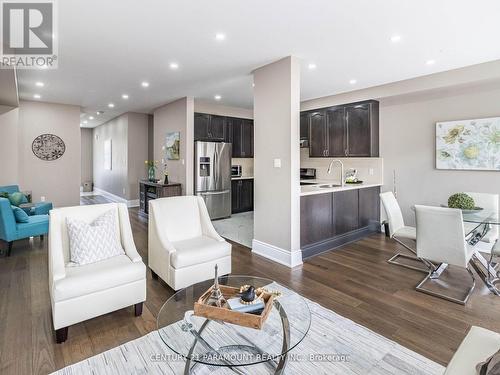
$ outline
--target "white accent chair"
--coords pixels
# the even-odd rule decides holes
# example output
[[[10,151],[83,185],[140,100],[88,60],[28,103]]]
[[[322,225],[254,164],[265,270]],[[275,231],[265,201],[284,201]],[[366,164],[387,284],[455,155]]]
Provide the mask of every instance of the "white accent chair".
[[[59,208],[50,211],[49,232],[49,289],[52,307],[53,326],[56,332],[56,342],[60,343],[66,340],[69,326],[128,306],[135,305],[135,315],[139,316],[142,312],[142,304],[146,299],[146,268],[135,246],[129,219],[128,210],[125,204],[106,204]],[[117,256],[98,262],[81,266],[73,266],[70,262],[69,237],[67,232],[66,217],[73,217],[90,223],[98,217],[109,210],[115,210],[117,217],[117,224],[116,233],[126,254]]]
[[[447,367],[444,375],[476,375],[476,365],[484,361],[495,353],[500,349],[500,334],[477,326],[472,326],[467,335],[464,339],[452,358]]]
[[[466,242],[463,219],[461,210],[448,208],[415,205],[417,232],[417,256],[422,259],[427,260],[430,265],[429,273],[416,288],[419,291],[457,303],[464,304],[466,303],[474,288],[475,284],[475,279],[469,267],[469,263],[474,253],[474,248]],[[467,270],[472,280],[472,285],[466,292],[465,296],[461,298],[454,297],[437,291],[438,288],[443,288],[439,282],[434,283],[433,288],[427,288],[425,285],[433,280],[437,280],[448,265],[459,267]],[[436,268],[432,263],[441,264]]]
[[[474,199],[475,205],[482,208],[486,211],[493,213],[498,212],[499,208],[499,195],[497,194],[480,193],[470,192],[466,192],[464,193],[470,196]],[[499,225],[492,225],[489,229],[485,236],[480,240],[489,244],[493,244],[499,237]],[[470,223],[465,223],[466,234],[472,231],[478,227],[478,224]],[[488,246],[483,247],[488,249]]]
[[[402,241],[407,240],[416,241],[416,229],[417,228],[405,225],[401,209],[394,195],[391,191],[390,191],[379,194],[387,217],[387,221],[389,232],[389,236],[412,253],[416,255],[416,250]],[[388,260],[389,263],[416,270],[426,272],[428,268],[424,266],[420,267],[404,263],[398,261],[399,258],[405,258],[414,261],[422,261],[416,257],[401,253],[397,253]]]
[[[212,224],[205,204],[202,198],[197,196],[181,196],[151,200],[149,204],[148,251],[149,266],[155,279],[159,276],[163,280],[175,291],[214,277],[214,268],[217,264],[219,275],[231,274],[231,245],[218,234]]]

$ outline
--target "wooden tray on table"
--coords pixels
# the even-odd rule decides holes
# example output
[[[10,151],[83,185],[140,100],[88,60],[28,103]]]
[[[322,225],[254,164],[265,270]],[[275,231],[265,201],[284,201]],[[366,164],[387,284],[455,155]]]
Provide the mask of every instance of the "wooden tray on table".
[[[205,303],[208,299],[212,290],[211,286],[198,300],[194,305],[194,315],[207,318],[213,320],[220,320],[228,323],[261,330],[272,308],[273,304],[274,296],[268,293],[263,294],[262,299],[264,302],[264,308],[260,315],[235,311],[230,309],[226,303],[223,307],[219,307],[208,305]],[[239,297],[239,288],[232,287],[228,286],[220,285],[220,289],[226,301],[231,298]]]

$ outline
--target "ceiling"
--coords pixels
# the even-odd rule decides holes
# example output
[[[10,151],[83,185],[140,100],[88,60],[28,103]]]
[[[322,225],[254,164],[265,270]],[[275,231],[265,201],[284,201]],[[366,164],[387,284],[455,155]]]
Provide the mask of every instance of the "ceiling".
[[[251,71],[256,68],[289,55],[294,55],[302,59],[301,99],[305,100],[373,86],[493,60],[500,59],[500,21],[500,0],[484,0],[479,3],[468,0],[271,0],[236,1],[232,0],[192,0],[188,1],[156,0],[66,0],[58,2],[58,21],[59,67],[54,70],[18,70],[19,92],[21,99],[33,100],[35,93],[43,101],[78,105],[82,107],[82,120],[92,127],[127,111],[150,112],[154,108],[183,96],[212,101],[215,95],[221,95],[219,103],[224,105],[252,108],[253,100]],[[225,40],[216,40],[216,33],[225,33]],[[175,71],[168,66],[172,61],[179,65]],[[145,88],[140,85],[143,80],[151,85]],[[45,87],[36,87],[35,82],[43,82]],[[395,36],[401,37],[397,43],[390,40]],[[115,103],[114,109],[107,108],[108,103]],[[122,93],[130,96],[127,100],[121,98]],[[309,69],[309,64],[316,64],[316,69]],[[98,111],[105,111],[100,116],[94,115]]]

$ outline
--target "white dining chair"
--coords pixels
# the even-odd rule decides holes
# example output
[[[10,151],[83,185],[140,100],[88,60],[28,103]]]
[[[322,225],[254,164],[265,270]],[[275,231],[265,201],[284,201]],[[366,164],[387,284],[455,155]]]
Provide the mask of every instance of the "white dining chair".
[[[389,263],[419,271],[427,272],[429,266],[416,256],[416,250],[404,242],[405,240],[416,241],[416,229],[417,228],[405,225],[401,209],[393,193],[389,191],[379,194],[387,217],[389,234],[390,238],[391,238],[415,255],[404,254],[399,252],[390,258],[387,263]],[[416,260],[425,264],[419,267],[420,266],[404,263],[397,260],[400,258],[410,259],[414,264]]]
[[[440,264],[439,268],[433,265],[429,269],[428,275],[417,285],[416,290],[457,303],[465,304],[473,291],[475,284],[475,278],[469,267],[469,263],[474,253],[473,247],[466,242],[463,219],[461,210],[441,207],[432,207],[419,205],[415,205],[416,218],[417,248],[417,256],[432,263]],[[466,290],[463,298],[454,297],[438,291],[440,289],[447,288],[448,283],[435,282],[449,265],[466,269],[472,279],[472,285]],[[429,283],[432,284],[432,288],[427,287]]]

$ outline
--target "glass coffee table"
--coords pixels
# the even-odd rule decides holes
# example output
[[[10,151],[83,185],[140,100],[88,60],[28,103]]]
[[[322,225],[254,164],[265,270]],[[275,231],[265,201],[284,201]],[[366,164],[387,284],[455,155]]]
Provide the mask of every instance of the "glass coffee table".
[[[159,334],[163,342],[175,353],[186,359],[184,374],[193,374],[202,365],[225,367],[236,373],[243,373],[240,367],[261,364],[269,368],[269,373],[282,374],[287,363],[288,353],[302,341],[307,334],[311,323],[310,310],[305,300],[298,294],[275,283],[271,280],[252,276],[231,276],[219,278],[219,284],[237,287],[244,285],[252,285],[256,288],[264,287],[269,290],[280,290],[283,294],[274,301],[274,305],[262,329],[254,329],[193,315],[194,302],[213,285],[213,280],[196,284],[179,291],[166,301],[158,314],[157,325]]]

